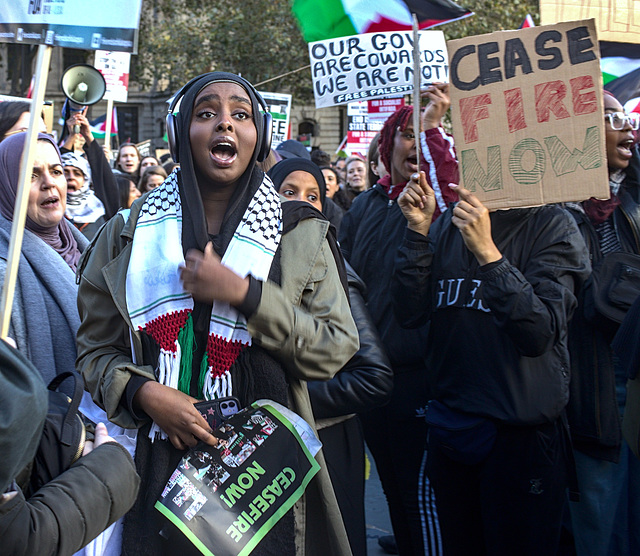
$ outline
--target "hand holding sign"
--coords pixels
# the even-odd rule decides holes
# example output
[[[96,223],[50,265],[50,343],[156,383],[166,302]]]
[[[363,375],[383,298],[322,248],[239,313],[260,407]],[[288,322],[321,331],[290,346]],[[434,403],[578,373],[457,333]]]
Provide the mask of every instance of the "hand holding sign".
[[[433,189],[429,186],[424,172],[412,174],[411,178],[398,198],[398,204],[403,214],[407,220],[407,227],[412,230],[426,236],[428,232],[432,219],[436,204],[435,195]]]
[[[488,209],[481,203],[475,195],[463,187],[455,184],[449,184],[458,193],[460,200],[453,209],[452,223],[460,230],[466,246],[475,256],[481,266],[498,260],[503,256],[494,244],[491,232],[491,223]]]
[[[449,84],[437,82],[430,85],[421,91],[421,97],[428,99],[428,103],[423,111],[422,118],[422,131],[439,127],[443,118],[450,106],[449,88]]]
[[[449,42],[451,81],[452,122],[459,161],[461,183],[476,195],[489,210],[542,205],[549,203],[584,200],[590,197],[605,198],[609,196],[604,141],[604,126],[597,36],[593,19],[470,37]]]

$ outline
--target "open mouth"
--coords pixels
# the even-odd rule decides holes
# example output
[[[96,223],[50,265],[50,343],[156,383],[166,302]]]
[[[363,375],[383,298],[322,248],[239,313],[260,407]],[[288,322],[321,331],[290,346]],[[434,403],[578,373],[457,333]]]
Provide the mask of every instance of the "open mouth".
[[[57,204],[59,200],[59,198],[54,196],[53,197],[49,197],[42,202],[41,206],[46,208]]]
[[[632,154],[631,150],[633,146],[634,142],[632,139],[626,139],[618,144],[618,151],[623,157],[627,158],[631,158]]]
[[[214,141],[210,151],[214,162],[222,166],[230,166],[237,157],[237,149],[234,141],[229,138],[221,138]]]

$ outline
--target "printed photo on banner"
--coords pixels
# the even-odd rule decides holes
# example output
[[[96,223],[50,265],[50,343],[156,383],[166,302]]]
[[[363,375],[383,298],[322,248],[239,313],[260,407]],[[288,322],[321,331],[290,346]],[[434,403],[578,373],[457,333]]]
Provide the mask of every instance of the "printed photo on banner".
[[[265,92],[260,92],[272,116],[272,149],[276,149],[278,145],[289,138],[289,129],[292,99],[292,95],[283,93]]]
[[[219,446],[213,447],[201,443],[187,452],[169,479],[155,507],[176,526],[204,555],[236,556],[249,554],[302,495],[311,479],[320,469],[314,457],[320,447],[310,427],[296,415],[274,402],[259,399],[251,408],[247,408],[228,418],[214,433],[219,439]]]
[[[451,113],[462,184],[477,195],[489,209],[535,206],[566,201],[581,201],[591,197],[608,198],[609,194],[604,138],[602,87],[598,45],[594,21],[591,19],[469,37],[449,42]]]
[[[310,62],[316,108],[345,104],[349,102],[396,96],[411,93],[413,78],[413,37],[410,31],[375,33],[317,41],[309,44]],[[420,31],[420,52],[421,80],[423,86],[435,81],[448,82],[449,76],[446,43],[442,31]]]
[[[109,2],[96,2],[92,0],[12,0],[0,2],[0,42],[36,44],[91,50],[98,49],[137,53],[138,33],[142,0],[109,0]]]

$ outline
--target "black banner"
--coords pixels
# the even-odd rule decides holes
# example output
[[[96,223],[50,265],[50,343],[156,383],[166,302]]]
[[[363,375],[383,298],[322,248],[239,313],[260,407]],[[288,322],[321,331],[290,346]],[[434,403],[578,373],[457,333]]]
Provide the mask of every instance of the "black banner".
[[[248,408],[230,417],[215,433],[221,440],[216,448],[201,444],[188,452],[172,475],[156,505],[157,509],[177,526],[203,554],[214,556],[233,556],[250,554],[266,534],[303,494],[306,487],[320,467],[290,421],[277,410],[275,404]]]

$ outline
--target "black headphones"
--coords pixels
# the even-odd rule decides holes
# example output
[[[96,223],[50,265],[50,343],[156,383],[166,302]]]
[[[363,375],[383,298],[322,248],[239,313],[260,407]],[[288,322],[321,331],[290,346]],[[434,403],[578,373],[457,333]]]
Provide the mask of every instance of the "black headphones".
[[[169,107],[166,119],[166,125],[170,154],[175,162],[179,163],[179,138],[178,120],[174,113],[176,107],[194,83],[201,80],[202,76],[199,76],[191,80],[178,91],[173,98]],[[265,160],[269,154],[271,149],[272,129],[272,116],[269,111],[267,104],[251,83],[239,76],[234,76],[239,82],[238,84],[254,94],[263,111],[262,115],[263,123],[262,135],[257,160],[261,162]]]

